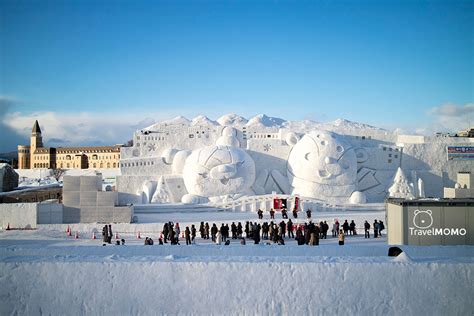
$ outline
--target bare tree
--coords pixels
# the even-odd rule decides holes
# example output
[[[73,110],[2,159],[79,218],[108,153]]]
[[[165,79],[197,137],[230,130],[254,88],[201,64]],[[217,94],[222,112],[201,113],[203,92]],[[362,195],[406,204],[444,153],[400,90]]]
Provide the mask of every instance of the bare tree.
[[[55,179],[59,182],[60,178],[65,174],[66,170],[64,169],[53,169],[52,174]]]

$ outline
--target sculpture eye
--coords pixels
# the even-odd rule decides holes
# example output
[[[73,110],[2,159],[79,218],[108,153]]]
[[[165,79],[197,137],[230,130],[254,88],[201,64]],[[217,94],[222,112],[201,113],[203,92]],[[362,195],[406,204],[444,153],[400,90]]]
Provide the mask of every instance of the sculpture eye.
[[[309,161],[310,159],[310,157],[311,153],[309,152],[305,154],[305,159]]]
[[[207,178],[208,176],[208,174],[206,173],[200,173],[198,174],[204,178]]]

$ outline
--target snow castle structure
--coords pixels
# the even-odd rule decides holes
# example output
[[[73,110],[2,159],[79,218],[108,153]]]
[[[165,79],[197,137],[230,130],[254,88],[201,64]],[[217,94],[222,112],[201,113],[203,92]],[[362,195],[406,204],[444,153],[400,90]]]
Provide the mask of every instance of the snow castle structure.
[[[318,123],[311,121],[291,121],[259,115],[249,120],[231,113],[213,121],[204,116],[199,116],[191,121],[182,117],[154,124],[133,134],[133,146],[121,148],[120,175],[116,180],[120,203],[158,203],[215,204],[237,200],[246,197],[274,194],[295,195],[333,205],[355,204],[381,202],[390,195],[400,195],[438,197],[442,196],[442,187],[454,185],[457,172],[474,170],[474,159],[464,156],[449,155],[452,148],[474,149],[474,138],[432,137],[398,135],[382,129],[363,124],[342,120],[329,123]]]

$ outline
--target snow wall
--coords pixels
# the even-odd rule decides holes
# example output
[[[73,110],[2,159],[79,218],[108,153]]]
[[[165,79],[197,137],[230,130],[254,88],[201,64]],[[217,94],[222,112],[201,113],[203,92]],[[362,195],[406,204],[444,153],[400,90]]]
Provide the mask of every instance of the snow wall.
[[[241,314],[254,315],[292,314],[313,315],[325,314],[388,315],[469,315],[474,309],[474,293],[473,282],[474,264],[462,263],[365,262],[361,263],[332,261],[326,262],[192,262],[152,261],[120,262],[121,258],[115,255],[104,262],[0,262],[0,278],[2,285],[0,289],[0,315],[17,314],[62,314],[66,315],[87,314],[101,315],[105,314],[134,315],[176,314],[219,315]]]

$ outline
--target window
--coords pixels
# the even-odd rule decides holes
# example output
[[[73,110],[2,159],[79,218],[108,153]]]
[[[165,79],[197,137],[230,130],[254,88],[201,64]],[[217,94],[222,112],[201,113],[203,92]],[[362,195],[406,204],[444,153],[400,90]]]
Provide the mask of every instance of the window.
[[[115,162],[114,164],[113,162],[113,168],[116,168],[117,167]]]
[[[388,159],[388,163],[392,163],[392,159]]]
[[[390,148],[389,147],[389,151],[392,151],[394,149]]]
[[[394,155],[394,158],[398,158],[398,155]]]
[[[388,154],[388,157],[392,157],[392,154]]]
[[[100,168],[103,168],[103,163],[101,161],[100,165]]]
[[[107,168],[110,168],[110,163],[107,163]],[[114,167],[115,167],[115,166],[114,165]]]
[[[94,154],[92,157],[93,160],[97,160],[98,158],[97,154]]]
[[[93,165],[93,168],[96,168],[96,163],[94,161]]]
[[[194,134],[189,134],[189,138],[194,138]]]
[[[383,151],[386,151],[387,148],[385,147],[383,147]]]

